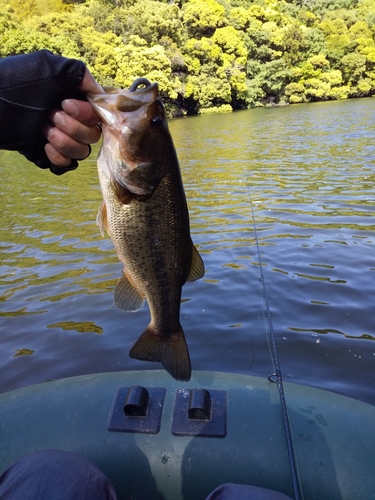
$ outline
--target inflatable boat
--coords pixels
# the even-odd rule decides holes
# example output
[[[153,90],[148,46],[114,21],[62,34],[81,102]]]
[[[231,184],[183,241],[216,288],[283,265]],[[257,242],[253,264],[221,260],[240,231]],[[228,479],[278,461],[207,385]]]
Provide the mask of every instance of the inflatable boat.
[[[228,482],[261,486],[295,497],[277,384],[258,377],[218,372],[194,372],[189,382],[177,382],[163,371],[128,371],[81,376],[47,382],[5,393],[0,396],[1,413],[0,428],[0,473],[19,458],[38,450],[54,448],[74,452],[88,458],[100,468],[112,482],[119,498],[180,500],[202,500],[219,485]],[[299,481],[304,500],[375,500],[375,407],[328,391],[290,383],[284,383],[287,410],[291,427]]]

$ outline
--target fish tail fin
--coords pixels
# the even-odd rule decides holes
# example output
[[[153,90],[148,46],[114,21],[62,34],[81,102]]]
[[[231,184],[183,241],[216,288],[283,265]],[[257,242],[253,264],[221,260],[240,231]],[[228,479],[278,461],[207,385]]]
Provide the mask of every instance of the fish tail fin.
[[[183,330],[180,324],[178,332],[168,338],[158,335],[151,323],[134,344],[129,353],[131,358],[147,361],[153,361],[160,362],[169,374],[177,380],[185,381],[189,381],[191,376],[191,367],[190,358]]]

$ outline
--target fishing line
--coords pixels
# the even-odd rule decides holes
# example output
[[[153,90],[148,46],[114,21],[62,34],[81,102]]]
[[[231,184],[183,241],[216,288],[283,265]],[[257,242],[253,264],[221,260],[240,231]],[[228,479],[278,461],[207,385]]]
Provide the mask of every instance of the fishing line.
[[[250,203],[254,235],[257,251],[259,266],[260,280],[265,308],[263,311],[268,328],[266,326],[266,334],[272,362],[274,371],[268,378],[272,382],[277,383],[281,406],[284,428],[287,444],[287,448],[290,467],[293,485],[295,500],[301,500],[303,497],[295,450],[293,445],[293,441],[291,427],[287,409],[282,377],[277,349],[276,344],[274,331],[269,302],[267,293],[259,244],[257,233],[254,210],[249,183],[247,181],[248,192]]]

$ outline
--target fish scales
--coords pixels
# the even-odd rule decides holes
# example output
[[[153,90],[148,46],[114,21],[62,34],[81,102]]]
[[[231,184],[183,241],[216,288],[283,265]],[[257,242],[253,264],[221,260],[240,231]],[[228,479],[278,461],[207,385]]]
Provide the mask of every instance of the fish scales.
[[[160,330],[164,325],[169,323],[171,329],[177,330],[179,323],[179,304],[182,286],[186,281],[191,259],[191,242],[189,232],[185,230],[188,222],[187,211],[183,203],[184,197],[176,189],[171,192],[170,186],[173,182],[168,174],[161,182],[151,198],[145,201],[134,200],[128,205],[120,204],[114,195],[110,183],[107,183],[107,192],[104,196],[110,211],[108,215],[108,225],[120,260],[129,274],[133,277],[154,314],[156,329]],[[183,212],[187,212],[184,217],[175,215]],[[160,288],[164,288],[164,293],[159,293]]]
[[[106,94],[89,95],[89,99],[103,119],[103,143],[98,160],[98,169],[103,198],[97,221],[102,231],[106,229],[114,244],[120,261],[124,264],[124,272],[115,289],[114,296],[116,306],[127,311],[134,311],[141,307],[145,298],[150,308],[151,322],[130,350],[130,356],[138,359],[161,362],[168,372],[178,380],[189,380],[191,375],[190,358],[183,330],[179,320],[181,289],[186,280],[193,281],[204,275],[204,265],[191,240],[189,225],[189,215],[176,152],[168,129],[163,107],[158,94],[157,84],[151,85],[146,79],[141,79],[146,88],[138,88],[137,80],[129,90],[109,89]]]

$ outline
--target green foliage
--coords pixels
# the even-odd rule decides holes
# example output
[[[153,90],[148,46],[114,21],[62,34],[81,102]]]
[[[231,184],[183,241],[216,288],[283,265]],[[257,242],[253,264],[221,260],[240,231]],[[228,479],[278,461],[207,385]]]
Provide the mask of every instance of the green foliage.
[[[142,0],[142,2],[138,2],[126,9],[117,9],[110,18],[117,22],[113,24],[113,31],[122,36],[124,41],[128,41],[131,35],[138,35],[152,45],[160,42],[163,37],[167,37],[176,43],[180,44],[182,40],[182,23],[180,17],[180,12],[177,6],[173,4],[168,4],[157,1],[149,0]]]
[[[10,55],[14,55],[32,52],[42,49],[47,49],[57,54],[70,58],[79,58],[80,56],[78,48],[74,41],[68,37],[63,35],[59,35],[54,37],[49,36],[34,29],[30,29],[23,27],[4,31],[0,33],[0,57],[5,57]]]
[[[171,63],[166,55],[165,50],[161,45],[155,45],[148,47],[145,41],[134,35],[129,44],[118,47],[115,51],[115,60],[117,64],[117,70],[113,85],[120,87],[129,87],[137,77],[145,77],[151,81],[158,81],[162,93],[173,99],[177,99],[177,91],[180,85],[177,79],[173,80],[171,77]]]
[[[292,66],[301,61],[303,58],[304,36],[301,27],[297,24],[290,24],[285,30],[282,38],[282,42],[284,49],[284,58],[288,65]]]
[[[174,113],[201,113],[220,112],[247,107],[368,96],[375,95],[375,0],[256,0],[103,0],[31,0],[26,3],[21,0],[0,0],[0,57],[29,52],[44,48],[65,56],[82,59],[101,85],[128,87],[136,77],[143,76],[159,83],[167,109]]]
[[[213,106],[209,108],[201,108],[200,111],[201,114],[210,114],[223,113],[230,112],[232,111],[232,107],[229,105],[223,104],[225,105],[217,106]]]
[[[0,33],[4,33],[7,31],[15,30],[17,25],[11,13],[11,12],[8,11],[4,9],[0,11]]]
[[[188,35],[190,36],[199,38],[203,36],[211,36],[215,31],[215,29],[225,26],[227,23],[225,16],[225,8],[220,4],[214,0],[188,0],[183,6],[182,11],[184,23],[187,29]]]
[[[312,27],[308,28],[304,31],[304,60],[308,59],[314,55],[320,55],[318,54],[326,55],[327,53],[326,40],[324,35],[322,31],[317,28]]]
[[[61,0],[30,0],[26,3],[25,1],[21,0],[1,0],[0,5],[2,6],[1,11],[7,10],[10,12],[14,13],[14,15],[17,20],[21,20],[26,19],[32,16],[38,16],[42,15],[47,12],[63,12],[71,9],[72,8]]]

